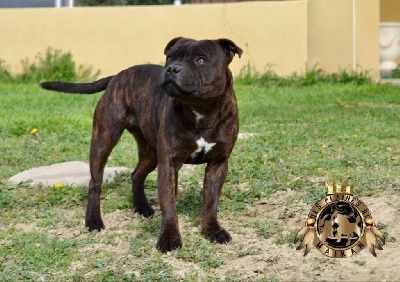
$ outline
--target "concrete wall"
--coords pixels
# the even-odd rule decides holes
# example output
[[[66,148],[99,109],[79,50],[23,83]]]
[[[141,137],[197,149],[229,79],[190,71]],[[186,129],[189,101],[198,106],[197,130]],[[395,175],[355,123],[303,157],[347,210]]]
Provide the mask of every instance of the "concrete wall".
[[[242,59],[235,58],[231,64],[231,68],[236,76],[248,62],[261,73],[270,65],[279,75],[289,75],[293,72],[303,73],[306,68],[315,64],[331,72],[351,67],[353,62],[352,19],[351,0],[298,0],[300,1],[247,2],[223,4],[210,4],[171,6],[108,7],[61,9],[0,9],[0,57],[10,65],[12,72],[18,72],[20,68],[19,60],[28,57],[33,59],[37,52],[44,52],[48,46],[72,52],[78,64],[93,65],[95,69],[101,69],[103,76],[113,74],[132,65],[144,63],[155,63],[160,64],[164,62],[163,48],[175,36],[183,36],[199,39],[229,38],[244,50]],[[377,73],[379,65],[378,34],[379,10],[379,0],[356,0],[358,5],[357,14],[357,44],[364,44],[357,47],[357,65]]]

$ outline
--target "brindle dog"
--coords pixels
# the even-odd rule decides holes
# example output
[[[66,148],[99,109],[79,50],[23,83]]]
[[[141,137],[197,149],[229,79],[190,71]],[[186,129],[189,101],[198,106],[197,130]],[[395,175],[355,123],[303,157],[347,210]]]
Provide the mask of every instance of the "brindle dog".
[[[114,76],[107,77],[92,83],[83,84],[59,82],[45,82],[41,84],[43,88],[62,92],[90,94],[105,90],[96,107],[93,120],[93,131],[90,152],[90,173],[89,196],[86,215],[86,225],[90,231],[104,229],[100,208],[100,195],[104,169],[110,153],[119,140],[125,128],[135,137],[138,147],[139,162],[131,175],[134,211],[146,217],[152,216],[155,212],[146,199],[144,188],[144,181],[148,174],[158,166],[158,194],[162,215],[162,226],[156,247],[164,253],[182,247],[176,208],[178,173],[183,164],[207,164],[204,179],[203,214],[202,229],[206,237],[213,242],[224,244],[231,240],[229,233],[219,225],[217,218],[217,208],[221,190],[228,171],[228,160],[238,135],[238,110],[233,85],[232,75],[228,67],[235,54],[241,56],[242,50],[228,39],[208,40],[196,40],[179,37],[171,40],[165,48],[166,62],[165,67],[154,65],[140,65],[129,68]]]

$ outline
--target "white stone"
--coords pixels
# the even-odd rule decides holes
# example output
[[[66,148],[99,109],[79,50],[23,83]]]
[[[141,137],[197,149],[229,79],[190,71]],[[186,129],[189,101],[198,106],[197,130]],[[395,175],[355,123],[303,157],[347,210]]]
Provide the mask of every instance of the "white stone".
[[[73,161],[69,162],[59,163],[48,166],[44,166],[30,169],[17,174],[10,178],[9,181],[13,183],[17,183],[27,182],[33,186],[41,183],[44,186],[48,187],[53,186],[58,183],[62,183],[65,187],[67,185],[84,186],[88,187],[90,179],[90,175],[89,164],[81,161]],[[118,173],[130,171],[125,167],[106,167],[104,173],[103,182],[112,182]]]
[[[238,136],[239,139],[246,139],[250,137],[253,137],[257,135],[257,133],[239,133]]]

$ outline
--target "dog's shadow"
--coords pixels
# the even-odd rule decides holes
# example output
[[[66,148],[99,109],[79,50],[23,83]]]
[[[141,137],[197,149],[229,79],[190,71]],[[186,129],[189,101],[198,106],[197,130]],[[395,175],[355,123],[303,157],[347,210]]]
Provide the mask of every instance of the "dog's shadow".
[[[132,239],[132,252],[138,255],[143,252],[146,247],[140,244],[143,244],[143,239],[153,242],[149,239],[157,238],[161,228],[161,214],[158,197],[157,184],[157,180],[156,173],[145,180],[145,191],[149,202],[156,212],[153,217],[147,218],[141,217],[134,228],[138,234]],[[178,217],[185,217],[191,222],[190,225],[196,226],[201,224],[201,219],[203,199],[203,189],[197,178],[191,174],[181,177],[176,206]],[[131,181],[129,173],[123,173],[118,175],[113,183],[105,183],[102,188],[102,196],[104,213],[111,212],[117,209],[133,209],[133,198],[131,190]]]
[[[161,212],[159,207],[159,203],[157,191],[157,180],[147,179],[145,183],[147,198],[152,207],[156,210],[155,215],[149,218],[141,217],[135,228],[137,231],[137,235],[131,238],[131,243],[130,253],[136,256],[140,257],[144,255],[153,247],[154,239],[158,236],[161,229]],[[201,188],[194,186],[196,187],[185,187],[179,192],[178,196],[176,209],[177,209],[178,216],[184,216],[189,217],[190,225],[197,226],[201,223],[202,206],[203,192]]]
[[[177,197],[176,209],[178,214],[182,214],[186,215],[190,217],[196,217],[202,215],[203,189],[197,185],[190,186],[188,185],[184,185],[183,189],[179,189]],[[150,179],[145,181],[146,192],[149,203],[157,210],[159,210],[159,203],[157,191],[157,181]]]
[[[126,173],[123,173],[118,175],[113,183],[105,183],[102,188],[101,198],[103,199],[104,210],[108,211],[116,209],[125,209],[129,208],[133,209],[133,196],[130,187],[131,185],[130,174]],[[178,189],[177,203],[176,207],[178,215],[183,214],[192,217],[200,216],[202,212],[203,190],[198,181],[194,177],[190,176],[188,177],[183,177],[180,182],[182,188]],[[159,210],[159,204],[157,188],[157,182],[156,177],[150,177],[145,180],[145,190],[147,198],[150,204],[156,211],[156,217]],[[123,187],[129,189],[120,189]]]

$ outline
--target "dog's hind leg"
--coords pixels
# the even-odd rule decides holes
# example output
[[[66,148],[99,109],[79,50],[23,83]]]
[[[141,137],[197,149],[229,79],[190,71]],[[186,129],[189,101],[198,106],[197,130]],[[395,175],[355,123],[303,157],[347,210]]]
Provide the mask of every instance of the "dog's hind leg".
[[[110,154],[112,150],[118,142],[125,128],[125,124],[112,116],[105,117],[106,111],[101,107],[97,107],[95,113],[93,125],[93,130],[90,153],[90,169],[91,179],[89,185],[89,192],[87,210],[86,215],[85,226],[89,228],[89,231],[96,230],[100,231],[100,230],[105,228],[101,218],[100,205],[100,199],[101,187],[103,179],[104,169]]]
[[[157,164],[157,152],[155,148],[151,147],[149,143],[145,139],[140,131],[138,130],[129,130],[134,136],[137,142],[138,148],[139,161],[135,169],[131,175],[132,184],[133,202],[133,211],[145,217],[149,217],[154,214],[154,210],[148,202],[144,190],[144,182],[148,174],[156,168]]]

